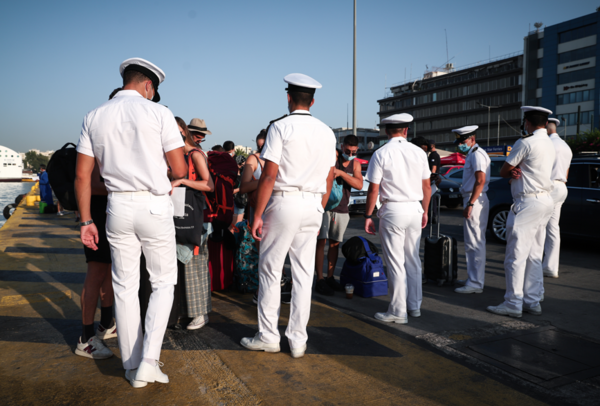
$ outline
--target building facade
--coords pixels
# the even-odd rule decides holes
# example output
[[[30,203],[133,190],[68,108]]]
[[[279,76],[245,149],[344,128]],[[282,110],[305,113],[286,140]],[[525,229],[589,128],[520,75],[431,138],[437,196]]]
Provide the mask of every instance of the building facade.
[[[489,145],[499,145],[512,144],[520,135],[519,129],[521,120],[523,55],[516,54],[508,57],[503,57],[481,64],[455,71],[447,66],[445,70],[425,73],[423,79],[398,85],[391,87],[389,96],[378,101],[380,108],[379,112],[380,120],[394,114],[407,113],[414,117],[415,122],[409,129],[409,139],[415,136],[421,136],[435,141],[439,148],[453,149],[454,136],[451,130],[468,125],[476,125],[480,127],[477,133],[478,143],[482,146],[488,146],[488,123],[490,128],[489,135]],[[382,130],[380,136],[380,145],[386,142],[387,138]],[[495,106],[490,109],[484,106]]]
[[[595,85],[600,79],[600,70],[595,58],[600,51],[597,39],[600,32],[599,11],[585,16],[547,27],[542,31],[531,32],[524,40],[524,74],[523,89],[525,104],[543,106],[555,112],[554,116],[560,119],[561,123],[558,134],[570,136],[577,134],[578,126],[580,132],[591,129],[592,125],[598,128],[599,118],[599,94],[595,90]]]
[[[364,152],[375,149],[379,145],[379,141],[380,133],[379,129],[375,129],[357,128],[357,136],[359,139],[359,152]],[[336,144],[337,148],[340,148],[343,142],[344,137],[348,135],[353,133],[352,128],[339,128],[331,130],[335,133],[336,140]],[[373,148],[369,148],[369,143],[373,141]]]

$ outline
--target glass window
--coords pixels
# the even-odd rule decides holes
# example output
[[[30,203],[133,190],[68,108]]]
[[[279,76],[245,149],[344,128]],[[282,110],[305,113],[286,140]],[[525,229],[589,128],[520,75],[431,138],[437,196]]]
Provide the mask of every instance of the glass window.
[[[582,101],[586,101],[590,100],[589,97],[589,90],[587,90],[582,92],[583,94],[582,99],[584,100]]]
[[[458,179],[462,179],[463,177],[463,170],[458,170],[449,175],[449,178]]]
[[[596,23],[581,27],[560,33],[559,34],[559,43],[563,43],[590,36],[596,34]]]
[[[590,169],[589,173],[590,177],[590,187],[593,188],[600,188],[600,166],[596,165],[589,165],[589,169]]]
[[[490,171],[490,176],[493,177],[500,177],[500,171],[504,163],[504,161],[496,161],[492,160],[491,162]]]
[[[596,45],[588,47],[582,48],[562,53],[558,55],[558,64],[568,63],[570,62],[588,58],[596,56]]]
[[[595,68],[587,68],[589,69],[584,69],[576,71],[566,73],[558,75],[558,84],[563,84],[580,81],[591,79],[595,78]]]
[[[572,164],[569,170],[569,174],[567,184],[567,186],[576,187],[589,187],[589,174],[590,172],[588,164]]]

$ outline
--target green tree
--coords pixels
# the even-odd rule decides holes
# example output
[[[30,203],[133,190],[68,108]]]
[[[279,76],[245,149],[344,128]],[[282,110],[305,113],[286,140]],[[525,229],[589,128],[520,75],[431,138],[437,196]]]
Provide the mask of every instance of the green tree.
[[[49,158],[34,151],[28,151],[25,155],[24,163],[26,167],[38,171],[41,164],[48,165]]]
[[[248,156],[248,155],[244,150],[240,148],[236,148],[235,151],[235,155],[233,156],[239,156],[239,155],[243,156],[247,158]]]

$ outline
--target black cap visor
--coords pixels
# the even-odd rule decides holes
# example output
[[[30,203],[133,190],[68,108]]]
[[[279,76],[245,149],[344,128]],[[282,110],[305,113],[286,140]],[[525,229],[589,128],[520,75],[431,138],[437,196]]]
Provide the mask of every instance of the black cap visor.
[[[314,95],[314,94],[316,90],[315,88],[310,88],[289,84],[288,83],[288,88],[286,88],[287,93],[292,92],[308,93]]]
[[[456,138],[454,142],[454,145],[457,145],[462,143],[471,136],[476,134],[476,132],[474,131],[466,134],[456,134]]]

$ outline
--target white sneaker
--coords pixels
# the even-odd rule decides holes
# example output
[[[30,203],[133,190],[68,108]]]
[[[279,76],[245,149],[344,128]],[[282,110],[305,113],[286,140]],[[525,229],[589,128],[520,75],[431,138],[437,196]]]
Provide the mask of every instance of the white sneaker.
[[[483,289],[480,289],[465,285],[465,286],[460,287],[455,289],[454,291],[457,293],[465,294],[469,294],[474,293],[479,294],[483,292]]]
[[[300,358],[304,356],[307,348],[307,346],[306,344],[301,347],[297,348],[291,348],[291,354],[293,358]]]
[[[192,330],[199,329],[206,325],[209,321],[208,315],[203,315],[197,317],[193,319],[191,323],[188,324],[187,328],[188,330]]]
[[[408,319],[395,316],[386,312],[377,312],[374,317],[378,320],[385,322],[391,323],[392,322],[399,324],[406,324],[408,323]]]
[[[555,278],[559,278],[559,277],[558,273],[554,273],[546,271],[543,271],[543,276],[546,277]]]
[[[104,328],[101,323],[96,331],[96,336],[102,340],[105,340],[117,337],[117,330],[116,323],[114,323],[112,327],[108,329]]]
[[[241,342],[240,342],[242,346],[250,350],[270,352],[271,353],[276,353],[280,351],[280,347],[279,343],[267,343],[263,341],[259,338],[260,333],[258,333],[253,337],[248,337],[242,338]]]
[[[408,310],[408,314],[412,317],[413,317],[417,318],[421,316],[420,308],[416,310]]]
[[[503,303],[497,306],[489,306],[488,305],[487,310],[493,313],[500,315],[505,315],[516,318],[521,318],[522,316],[522,312],[517,311],[510,309],[506,306],[504,302]]]
[[[126,370],[125,376],[128,381],[129,381],[133,388],[141,388],[147,386],[148,383],[143,381],[139,381],[135,379],[136,377],[137,369],[133,369],[129,370]]]
[[[81,343],[81,337],[79,338],[77,346],[75,350],[75,354],[84,357],[95,359],[106,359],[112,357],[113,355],[112,351],[106,347],[98,337],[93,336],[85,343]]]
[[[160,367],[165,364],[157,360],[154,366],[151,365],[146,362],[142,361],[139,366],[135,377],[135,381],[142,381],[150,383],[156,382],[163,383],[169,383],[169,377],[161,371]]]
[[[456,280],[455,283],[457,284],[462,285],[464,286],[467,282],[469,280]]]
[[[528,308],[524,306],[522,310],[533,315],[541,315],[542,313],[542,309],[540,304],[538,304],[538,305],[534,307]]]

